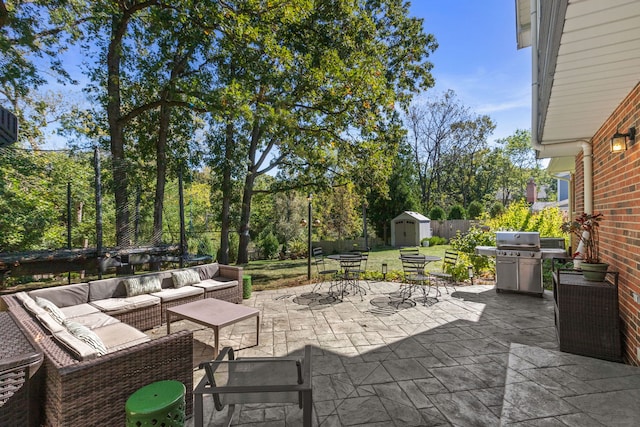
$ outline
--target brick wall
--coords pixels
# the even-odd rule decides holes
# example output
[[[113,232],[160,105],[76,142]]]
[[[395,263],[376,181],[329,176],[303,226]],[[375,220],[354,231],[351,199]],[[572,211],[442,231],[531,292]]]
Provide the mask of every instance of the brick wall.
[[[636,142],[628,147],[626,152],[615,154],[610,153],[610,138],[618,130],[622,133],[628,133],[628,128],[635,126],[640,133],[640,84],[635,87],[601,127],[592,139],[593,153],[593,212],[603,212],[604,218],[600,228],[600,248],[602,261],[610,264],[612,269],[619,271],[619,302],[624,341],[625,359],[628,363],[640,366],[638,355],[640,344],[640,305],[633,300],[631,292],[640,293],[640,134],[636,138]],[[575,193],[575,209],[579,214],[584,208],[582,154],[576,156]]]

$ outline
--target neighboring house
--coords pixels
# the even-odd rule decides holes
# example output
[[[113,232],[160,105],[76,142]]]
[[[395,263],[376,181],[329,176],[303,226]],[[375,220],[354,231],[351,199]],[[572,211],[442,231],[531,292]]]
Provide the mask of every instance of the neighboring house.
[[[18,122],[16,116],[12,113],[4,108],[0,106],[0,147],[6,146],[16,142],[18,135]]]
[[[532,144],[542,158],[551,158],[548,169],[553,172],[569,172],[569,207],[572,217],[582,212],[600,212],[605,215],[601,227],[601,259],[619,272],[619,303],[622,325],[625,361],[640,366],[640,303],[640,251],[640,142],[629,137],[640,124],[640,13],[640,1],[616,0],[516,0],[517,40],[519,48],[532,46]],[[629,134],[626,150],[612,152],[612,137],[617,133]]]
[[[406,211],[395,217],[391,222],[391,242],[392,246],[400,247],[407,246],[419,246],[422,239],[432,237],[431,230],[430,219],[423,215],[416,212]]]
[[[569,198],[569,185],[571,178],[571,174],[565,171],[565,172],[556,173],[555,175],[557,179],[557,201],[562,204],[564,202],[568,202]]]

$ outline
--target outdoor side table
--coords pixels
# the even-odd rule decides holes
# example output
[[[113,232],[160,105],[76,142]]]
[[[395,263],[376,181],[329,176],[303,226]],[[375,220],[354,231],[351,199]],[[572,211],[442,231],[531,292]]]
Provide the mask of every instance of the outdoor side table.
[[[0,361],[0,425],[8,427],[15,426],[33,426],[40,425],[40,395],[42,375],[38,372],[43,360],[43,356],[40,350],[27,333],[23,331],[14,318],[12,313],[5,311],[0,311]]]
[[[555,313],[555,322],[560,351],[618,362],[622,362],[621,333],[618,302],[618,272],[608,272],[604,282],[592,282],[584,280],[582,274],[573,270],[558,269],[553,274]]]
[[[127,401],[125,406],[126,414],[126,427],[133,427],[160,426],[173,427],[180,427],[184,426],[185,418],[185,394],[186,388],[182,382],[171,380],[165,380],[149,384],[139,389],[130,396]]]

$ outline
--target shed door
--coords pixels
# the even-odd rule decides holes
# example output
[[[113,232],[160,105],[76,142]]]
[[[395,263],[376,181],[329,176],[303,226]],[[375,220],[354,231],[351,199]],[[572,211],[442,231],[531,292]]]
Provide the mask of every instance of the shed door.
[[[411,220],[404,220],[396,222],[396,231],[395,235],[396,239],[396,246],[411,246],[415,245],[415,222]]]

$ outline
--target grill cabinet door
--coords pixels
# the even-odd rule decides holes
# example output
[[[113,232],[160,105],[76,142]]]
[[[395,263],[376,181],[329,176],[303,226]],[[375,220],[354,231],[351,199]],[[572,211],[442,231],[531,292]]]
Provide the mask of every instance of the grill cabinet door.
[[[533,258],[520,258],[519,263],[519,290],[523,292],[539,293],[543,293],[542,282],[542,264],[541,259]]]
[[[496,287],[499,289],[518,290],[518,265],[517,258],[513,257],[498,257],[496,260]]]

